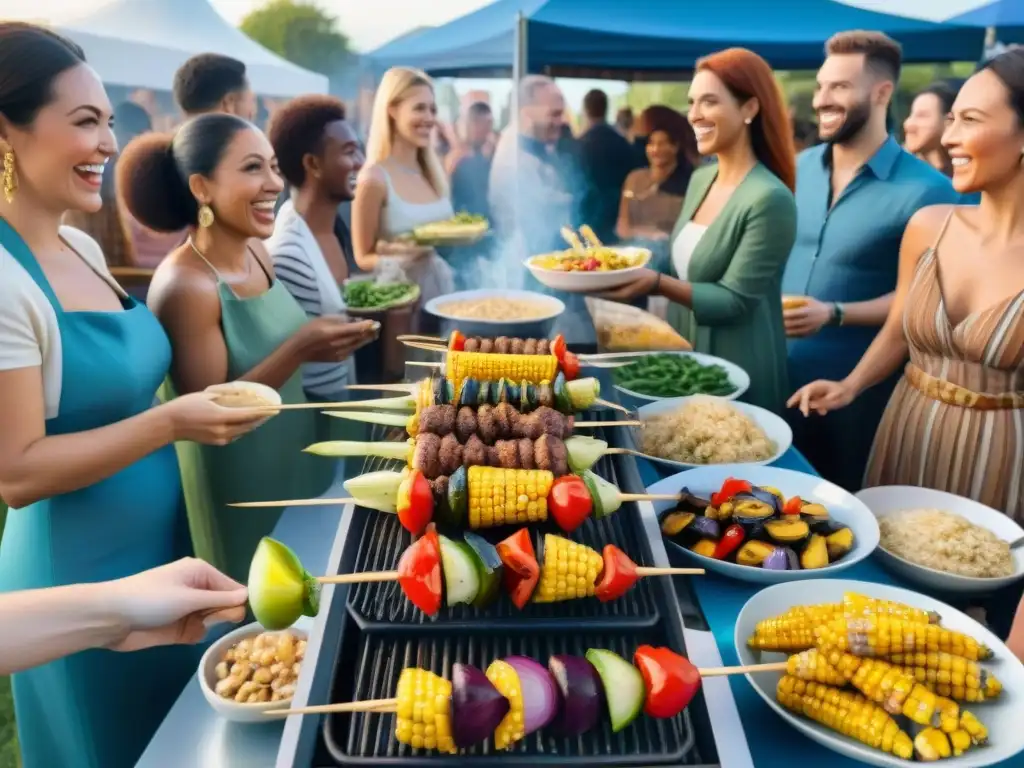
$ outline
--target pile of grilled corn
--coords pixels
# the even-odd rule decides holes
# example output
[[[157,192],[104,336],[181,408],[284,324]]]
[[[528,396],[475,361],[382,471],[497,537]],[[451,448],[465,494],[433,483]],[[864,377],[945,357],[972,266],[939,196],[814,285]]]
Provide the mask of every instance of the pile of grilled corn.
[[[959,702],[984,702],[998,697],[1003,689],[998,679],[979,663],[991,657],[991,650],[970,636],[938,626],[939,616],[902,604],[847,592],[841,603],[795,607],[779,616],[759,622],[748,644],[754,649],[792,654],[776,692],[778,702],[788,709],[864,744],[902,758],[932,761],[961,755],[971,747],[987,743],[988,731],[974,714],[961,708]]]

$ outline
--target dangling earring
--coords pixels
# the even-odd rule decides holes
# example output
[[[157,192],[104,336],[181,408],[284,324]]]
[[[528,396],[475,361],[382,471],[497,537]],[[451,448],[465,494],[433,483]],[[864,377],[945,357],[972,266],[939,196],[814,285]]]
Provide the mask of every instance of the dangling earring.
[[[199,208],[198,215],[198,223],[201,228],[209,228],[214,223],[215,217],[212,209],[208,204],[204,204]]]
[[[13,202],[14,195],[18,187],[15,165],[15,157],[13,151],[9,150],[4,154],[3,163],[3,171],[2,175],[3,185],[3,192],[5,200],[9,204]]]

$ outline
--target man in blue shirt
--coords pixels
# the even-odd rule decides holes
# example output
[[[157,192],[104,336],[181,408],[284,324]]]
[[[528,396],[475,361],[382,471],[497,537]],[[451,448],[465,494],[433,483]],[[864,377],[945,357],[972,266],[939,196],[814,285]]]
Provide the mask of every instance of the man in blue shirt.
[[[794,391],[815,379],[843,380],[854,368],[887,317],[897,279],[900,243],[907,221],[921,207],[959,200],[949,180],[935,169],[901,149],[887,129],[886,116],[902,63],[900,45],[881,33],[856,31],[837,34],[826,43],[826,59],[818,73],[814,102],[822,144],[804,151],[798,158],[796,199],[798,211],[797,238],[783,278],[784,316],[789,343],[789,376]],[[789,411],[795,444],[823,476],[850,490],[859,489],[873,437],[896,378],[862,394],[853,404],[822,417]]]

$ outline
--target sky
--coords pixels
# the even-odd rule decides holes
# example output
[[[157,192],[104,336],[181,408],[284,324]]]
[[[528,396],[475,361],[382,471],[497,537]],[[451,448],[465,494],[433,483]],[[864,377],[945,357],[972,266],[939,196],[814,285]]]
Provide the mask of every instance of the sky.
[[[418,26],[437,26],[488,4],[492,0],[314,0],[317,4],[338,18],[339,27],[350,39],[356,51],[368,51]],[[94,8],[107,4],[114,0],[0,0],[0,17],[29,19],[56,23],[87,14]],[[989,0],[838,0],[849,4],[885,12],[941,20],[985,4]],[[571,108],[578,110],[584,93],[592,87],[602,87],[612,98],[626,91],[625,83],[577,80],[561,82]],[[250,11],[262,4],[265,0],[211,0],[212,5],[231,23],[236,24]],[[482,88],[491,91],[493,104],[502,104],[507,98],[509,87],[508,81],[473,81],[461,80],[455,85],[460,94],[470,89]]]

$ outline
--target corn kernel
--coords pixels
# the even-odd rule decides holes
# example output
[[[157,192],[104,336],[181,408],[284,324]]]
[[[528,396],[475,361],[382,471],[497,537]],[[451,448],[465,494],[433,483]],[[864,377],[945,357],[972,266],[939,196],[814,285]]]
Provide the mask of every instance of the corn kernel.
[[[457,750],[451,736],[450,719],[450,699],[452,690],[450,682],[426,670],[415,668],[406,668],[401,672],[396,691],[397,700],[395,734],[396,740],[418,749],[424,748],[455,754]]]

